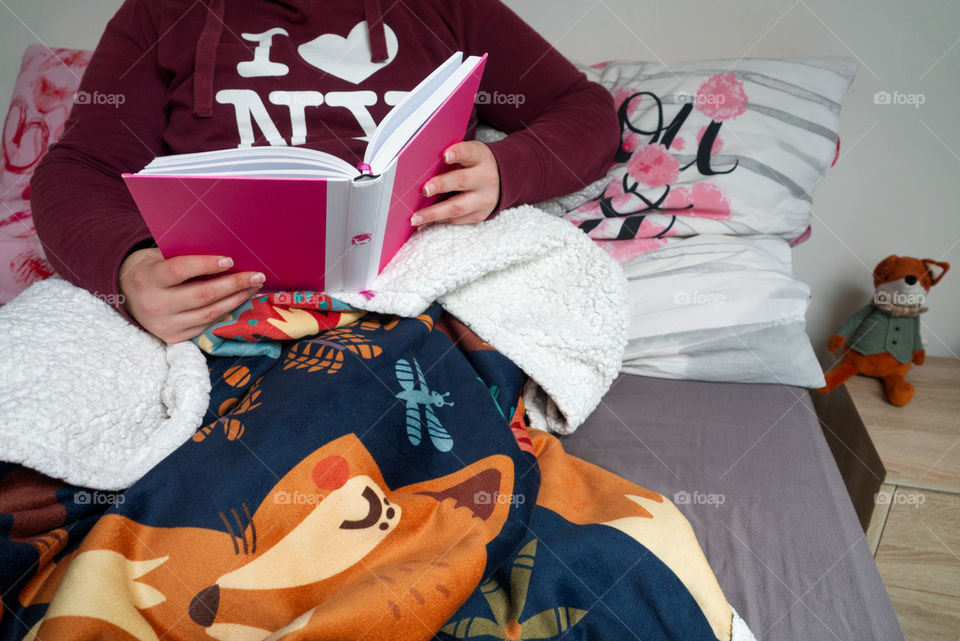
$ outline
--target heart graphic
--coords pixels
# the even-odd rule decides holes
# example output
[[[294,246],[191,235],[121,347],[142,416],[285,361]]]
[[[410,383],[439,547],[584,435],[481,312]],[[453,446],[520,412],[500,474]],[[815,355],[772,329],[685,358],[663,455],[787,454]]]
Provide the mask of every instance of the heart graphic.
[[[353,27],[346,38],[333,34],[324,34],[298,46],[298,53],[309,64],[325,72],[354,84],[358,84],[380,69],[388,65],[396,56],[398,49],[398,40],[393,30],[384,23],[384,32],[388,54],[387,59],[381,62],[371,62],[370,58],[371,54],[366,21],[361,21]]]

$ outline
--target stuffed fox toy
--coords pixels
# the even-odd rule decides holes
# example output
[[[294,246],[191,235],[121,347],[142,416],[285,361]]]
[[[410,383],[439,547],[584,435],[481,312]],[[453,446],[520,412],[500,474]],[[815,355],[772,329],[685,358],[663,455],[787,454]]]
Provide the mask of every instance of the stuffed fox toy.
[[[831,352],[849,344],[839,364],[825,375],[826,386],[815,391],[826,394],[855,374],[861,374],[883,380],[888,400],[895,406],[904,406],[912,399],[915,388],[904,379],[912,363],[922,365],[926,357],[920,334],[920,315],[928,310],[924,303],[930,288],[938,283],[949,269],[949,263],[892,255],[879,262],[873,273],[875,290],[872,302],[864,306],[848,319],[838,331],[830,337],[828,347]]]

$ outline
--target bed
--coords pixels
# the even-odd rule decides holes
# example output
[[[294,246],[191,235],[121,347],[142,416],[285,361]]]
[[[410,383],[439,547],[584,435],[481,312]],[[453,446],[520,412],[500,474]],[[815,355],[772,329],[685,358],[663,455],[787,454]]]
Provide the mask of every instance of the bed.
[[[607,176],[577,193],[539,205],[580,229],[623,265],[631,306],[622,371],[586,421],[561,441],[567,451],[671,500],[688,520],[726,598],[760,639],[894,639],[903,638],[855,513],[817,421],[806,389],[822,384],[822,374],[802,326],[810,290],[792,278],[789,247],[809,235],[812,190],[836,157],[839,107],[855,68],[845,60],[702,61],[667,69],[647,63],[603,63],[581,69],[612,92],[618,105],[623,134],[617,161]],[[74,89],[90,53],[35,46],[26,52],[11,111],[22,123],[44,120],[42,139],[19,135],[0,182],[11,215],[0,226],[0,292],[4,301],[51,274],[29,222],[29,169],[62,129],[67,107],[38,112],[32,102],[36,76],[45,76],[40,86]],[[230,441],[257,436],[252,418],[261,391],[254,370],[223,366],[212,378],[245,392],[244,397],[218,397],[222,416],[193,435],[194,444],[221,433]],[[64,500],[64,487],[5,466],[6,481],[0,500],[4,512],[29,511],[31,506],[18,501],[17,485],[43,488],[50,513],[65,508],[85,532],[90,506]],[[416,361],[404,356],[404,365],[386,373],[411,391],[417,379],[427,389]],[[203,589],[190,604],[190,619],[209,628],[204,612],[215,592]],[[520,390],[515,373],[502,363],[496,393]],[[232,515],[239,535],[259,516],[245,505]],[[221,514],[237,554],[248,552],[246,535],[235,536],[226,510]],[[543,445],[543,437],[528,438],[510,423],[524,453]],[[366,339],[347,333],[351,352],[370,359]],[[51,594],[30,593],[36,624]],[[41,554],[59,543],[53,534],[29,540]],[[558,634],[577,629],[569,608],[558,620]],[[409,321],[433,328],[440,318],[436,309]],[[382,318],[359,326],[370,334],[393,329]],[[183,468],[185,478],[204,472],[203,456]],[[168,491],[154,474],[144,493]],[[433,431],[435,451],[448,446],[440,430]],[[313,353],[284,357],[305,367]],[[162,603],[148,590],[135,586],[150,605]],[[451,622],[442,631],[456,637],[465,631]],[[563,419],[543,426],[572,432]],[[191,513],[205,529],[224,528]],[[558,510],[577,511],[554,496]],[[157,565],[135,565],[135,571],[147,573]],[[187,547],[195,530],[184,528]],[[93,494],[114,502],[118,494]],[[681,617],[674,638],[683,638]],[[331,373],[342,365],[324,361]],[[620,617],[632,608],[621,602]],[[480,130],[477,138],[499,134]],[[477,340],[470,349],[486,350]]]
[[[800,639],[884,640],[903,639],[893,610],[843,482],[822,433],[807,390],[791,386],[681,381],[626,375],[619,378],[581,429],[562,440],[568,451],[627,478],[652,483],[673,499],[691,522],[730,601],[744,617],[758,639],[786,641]]]

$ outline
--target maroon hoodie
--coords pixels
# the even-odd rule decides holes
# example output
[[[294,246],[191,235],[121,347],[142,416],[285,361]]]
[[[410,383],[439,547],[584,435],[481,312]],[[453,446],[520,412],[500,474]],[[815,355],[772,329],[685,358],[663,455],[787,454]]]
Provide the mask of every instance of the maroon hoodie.
[[[502,177],[499,208],[542,200],[577,189],[599,177],[611,161],[618,141],[618,124],[609,93],[586,78],[499,0],[391,0],[383,6],[375,0],[126,0],[107,26],[83,78],[64,133],[38,165],[31,182],[31,201],[36,228],[50,262],[63,277],[111,301],[117,301],[119,265],[134,247],[151,246],[151,236],[119,174],[141,169],[156,156],[255,145],[297,145],[328,151],[354,164],[361,160],[367,137],[396,102],[454,52],[489,56],[467,138],[472,137],[477,118],[511,135],[490,145]]]

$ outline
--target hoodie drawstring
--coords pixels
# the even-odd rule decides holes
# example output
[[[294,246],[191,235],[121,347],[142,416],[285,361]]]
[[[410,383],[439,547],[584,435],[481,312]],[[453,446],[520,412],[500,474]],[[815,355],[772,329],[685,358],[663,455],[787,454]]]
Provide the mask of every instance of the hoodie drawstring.
[[[198,117],[207,118],[212,116],[213,86],[216,54],[223,28],[224,10],[225,0],[209,0],[203,28],[198,39],[195,58],[194,93],[194,114]],[[367,26],[371,53],[370,62],[384,62],[388,57],[380,0],[363,0],[363,13]],[[273,0],[297,12],[292,22],[299,23],[307,19],[302,4],[307,0]]]
[[[222,33],[224,9],[224,0],[210,0],[203,28],[197,43],[195,60],[194,89],[194,115],[205,118],[212,116],[213,89],[213,79],[215,64],[216,50]]]
[[[364,16],[367,26],[371,52],[371,62],[381,62],[387,60],[388,56],[380,2],[379,0],[364,0]]]

